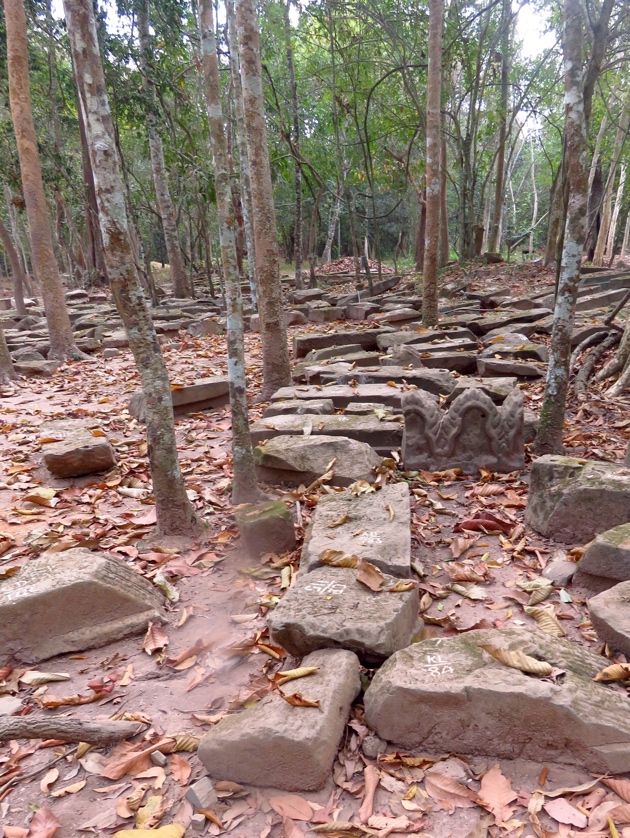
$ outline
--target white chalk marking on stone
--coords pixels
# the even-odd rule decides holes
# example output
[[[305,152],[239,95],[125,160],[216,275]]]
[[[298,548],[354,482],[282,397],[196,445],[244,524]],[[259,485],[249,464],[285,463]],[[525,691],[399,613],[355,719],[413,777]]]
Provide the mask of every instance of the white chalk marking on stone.
[[[317,580],[310,583],[304,587],[304,591],[312,591],[321,594],[341,594],[346,589],[346,585],[330,580]]]

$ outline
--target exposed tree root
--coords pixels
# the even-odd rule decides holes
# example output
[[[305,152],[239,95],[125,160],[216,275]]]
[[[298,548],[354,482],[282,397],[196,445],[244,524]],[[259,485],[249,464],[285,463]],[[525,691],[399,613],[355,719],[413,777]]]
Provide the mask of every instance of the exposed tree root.
[[[603,342],[588,354],[576,376],[574,383],[574,391],[577,396],[585,396],[587,389],[589,379],[595,366],[607,350],[616,345],[619,342],[621,335],[616,331],[609,334]]]

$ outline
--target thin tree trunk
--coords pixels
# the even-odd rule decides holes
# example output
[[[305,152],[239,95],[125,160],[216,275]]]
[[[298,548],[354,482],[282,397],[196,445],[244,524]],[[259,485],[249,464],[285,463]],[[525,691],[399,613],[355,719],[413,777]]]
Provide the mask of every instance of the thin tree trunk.
[[[533,195],[533,207],[531,229],[529,240],[529,254],[531,259],[533,257],[534,245],[534,231],[537,222],[538,206],[538,194],[536,182],[534,146],[532,141],[530,141],[531,161],[531,179]]]
[[[25,278],[21,262],[10,235],[2,220],[0,218],[0,237],[3,247],[11,265],[12,273],[13,292],[17,310],[20,315],[27,315],[28,311],[25,305],[24,298],[24,290]]]
[[[564,202],[562,185],[564,180],[563,174],[564,164],[564,153],[559,167],[553,180],[551,189],[549,218],[547,230],[547,237],[544,260],[544,264],[547,268],[556,261],[557,255],[558,240],[560,235],[562,221],[564,214]]]
[[[588,193],[590,194],[592,188],[595,175],[599,161],[602,141],[606,131],[608,119],[608,114],[605,113],[600,124],[600,127],[597,136],[593,155],[589,172],[588,189]]]
[[[621,260],[625,258],[627,251],[630,234],[630,213],[627,214],[622,245],[620,256]]]
[[[438,276],[440,220],[441,207],[440,192],[441,107],[442,51],[442,35],[444,8],[444,0],[429,0],[429,19],[428,50],[429,54],[427,92],[426,147],[426,216],[423,285],[423,327],[432,327],[438,323]]]
[[[615,204],[611,219],[605,254],[605,261],[610,264],[614,258],[614,246],[619,215],[625,186],[627,169],[626,165],[622,163],[621,165],[619,182],[615,200]]]
[[[587,151],[587,129],[584,104],[583,61],[583,15],[580,0],[564,0],[564,30],[563,47],[565,78],[565,142],[569,195],[560,274],[555,306],[550,357],[540,419],[540,425],[534,447],[536,454],[561,453],[563,449],[563,429],[568,389],[572,334],[583,250],[587,233],[587,198],[588,174]]]
[[[616,134],[612,159],[602,200],[601,217],[600,227],[595,248],[595,253],[593,259],[593,265],[602,267],[611,223],[614,185],[617,168],[622,152],[628,128],[628,100],[623,105],[618,128]]]
[[[6,385],[9,381],[18,379],[18,377],[15,371],[2,326],[0,326],[0,385]]]
[[[165,163],[162,140],[158,130],[157,103],[152,77],[153,53],[149,30],[149,0],[137,0],[136,6],[138,29],[140,44],[140,57],[143,85],[148,101],[146,120],[148,133],[152,172],[157,202],[161,219],[171,272],[174,297],[190,297],[189,285],[178,235],[176,211],[172,201],[168,184],[168,174]]]
[[[117,307],[124,324],[136,363],[146,404],[146,420],[148,451],[155,499],[158,533],[162,535],[191,535],[199,530],[199,521],[187,495],[177,453],[171,392],[167,371],[147,304],[139,282],[130,239],[123,185],[116,150],[114,131],[99,51],[94,10],[91,0],[64,0],[64,8],[72,55],[86,117],[86,131],[95,180],[100,222],[112,290]]]
[[[232,498],[234,505],[258,499],[260,495],[257,484],[250,432],[246,391],[247,385],[245,370],[241,290],[237,259],[235,238],[236,222],[230,184],[229,166],[221,103],[218,55],[213,19],[212,0],[200,0],[200,26],[206,102],[208,114],[210,143],[213,157],[214,177],[219,223],[219,231],[227,308],[227,341],[234,472]]]
[[[290,384],[291,380],[286,327],[284,317],[275,213],[265,120],[259,33],[256,11],[253,0],[236,0],[236,19],[248,154],[250,168],[256,264],[256,270],[259,286],[259,304],[263,353],[263,398],[268,398],[279,388]]]
[[[54,251],[30,100],[30,81],[27,50],[27,24],[22,0],[5,0],[4,8],[7,37],[7,53],[10,106],[19,158],[23,189],[30,230],[31,250],[34,271],[41,286],[51,346],[49,357],[61,360],[86,357],[76,347],[65,302],[64,291]]]
[[[446,266],[450,259],[450,251],[447,202],[447,145],[446,138],[443,134],[441,142],[440,169],[440,254],[439,261],[440,267]]]
[[[323,252],[322,261],[325,265],[332,261],[332,247],[339,218],[341,207],[341,195],[339,191],[336,196],[332,200],[330,211],[326,243]]]
[[[289,11],[292,0],[286,0],[284,16],[285,38],[285,50],[291,97],[293,144],[298,153],[300,145],[300,129],[297,87],[293,57],[293,52]],[[294,231],[295,280],[297,289],[303,288],[302,267],[302,173],[299,161],[294,157],[295,220]]]
[[[500,250],[501,239],[500,237],[504,198],[505,162],[505,152],[507,132],[507,115],[509,92],[509,45],[511,5],[510,0],[503,0],[502,19],[501,56],[501,82],[500,123],[499,132],[494,201],[492,220],[487,246],[488,252],[496,252]]]
[[[424,268],[425,252],[426,207],[426,201],[425,199],[426,189],[416,190],[416,197],[418,205],[418,214],[416,222],[414,245],[414,253],[415,271],[422,272]]]
[[[252,200],[250,170],[248,156],[243,100],[238,51],[234,0],[226,0],[230,64],[234,95],[234,100],[236,120],[236,133],[239,156],[240,174],[239,180],[244,229],[247,252],[248,273],[253,309],[258,311],[258,285],[256,271],[255,247],[252,217]]]

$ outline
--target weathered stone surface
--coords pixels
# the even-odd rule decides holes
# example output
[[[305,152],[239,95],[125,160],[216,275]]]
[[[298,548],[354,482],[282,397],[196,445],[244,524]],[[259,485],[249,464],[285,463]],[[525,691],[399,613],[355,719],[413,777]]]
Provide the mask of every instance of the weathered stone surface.
[[[113,449],[105,436],[95,436],[89,426],[98,427],[98,422],[80,419],[46,421],[40,428],[40,439],[52,441],[42,443],[43,458],[46,468],[58,478],[71,478],[83,475],[101,472],[113,467],[116,461]]]
[[[120,350],[113,348],[105,348],[103,351],[103,358],[109,359],[120,356]]]
[[[389,323],[394,324],[399,328],[401,324],[414,323],[421,323],[422,319],[421,313],[412,308],[395,308],[394,310],[371,314],[368,319],[376,323]]]
[[[325,473],[328,465],[334,460],[334,475],[330,485],[347,486],[358,480],[374,480],[372,469],[381,462],[381,458],[368,444],[343,437],[325,436],[306,437],[284,435],[267,440],[264,446],[257,446],[254,451],[258,476],[263,481],[280,483],[297,486],[303,484],[308,485]]]
[[[624,524],[601,533],[589,544],[578,564],[579,570],[596,576],[606,577],[617,582],[630,581],[630,524]]]
[[[377,403],[399,409],[401,396],[404,391],[400,388],[387,386],[386,384],[361,384],[357,386],[341,385],[331,385],[324,388],[313,386],[282,387],[272,395],[272,402],[295,399],[307,401],[324,397],[332,401],[336,409],[344,408],[353,403],[361,403],[368,402]]]
[[[307,318],[302,312],[295,310],[284,312],[285,326],[305,325],[307,322]]]
[[[510,393],[517,385],[517,379],[513,377],[497,378],[489,377],[476,377],[466,376],[456,380],[454,389],[447,397],[444,402],[444,406],[447,407],[464,392],[473,389],[480,390],[490,397],[493,402],[498,405],[502,404]]]
[[[40,378],[51,378],[59,365],[57,361],[32,360],[34,361],[19,361],[14,363],[14,369],[17,374],[27,377]]]
[[[301,415],[306,413],[320,415],[333,415],[335,411],[334,403],[329,399],[315,399],[302,401],[297,399],[292,399],[285,401],[273,402],[267,407],[263,413],[263,418],[285,415]]]
[[[225,325],[215,318],[210,317],[199,320],[193,320],[186,325],[186,329],[188,333],[195,337],[201,336],[218,335],[223,334],[225,330]]]
[[[341,383],[348,383],[353,380],[360,384],[384,384],[388,382],[412,384],[424,391],[437,395],[447,395],[454,389],[455,381],[447,370],[433,369],[406,369],[401,366],[381,366],[356,369],[351,369],[346,372],[335,373],[335,380]]]
[[[395,362],[403,364],[418,362],[418,367],[426,356],[433,354],[443,354],[447,352],[466,351],[477,351],[477,344],[475,340],[465,339],[445,340],[439,340],[428,342],[410,344],[409,343],[394,345],[391,350],[391,355]]]
[[[343,309],[331,306],[323,305],[309,307],[307,318],[308,321],[316,323],[327,323],[342,319],[344,314]]]
[[[529,499],[525,514],[527,522],[541,534],[559,541],[584,543],[593,539],[596,534],[630,521],[630,468],[613,464],[561,456],[547,455],[536,459],[532,466]]]
[[[348,404],[344,410],[345,415],[361,415],[363,416],[375,413],[379,418],[383,418],[386,415],[393,415],[393,409],[391,406],[383,405],[375,402],[373,403],[360,402]]]
[[[547,565],[542,572],[542,576],[548,579],[557,587],[564,587],[570,583],[576,572],[577,564],[565,558],[559,557],[554,559],[552,556],[552,561]]]
[[[211,809],[218,804],[218,799],[214,787],[210,778],[206,776],[191,784],[188,788],[185,797],[192,805],[195,810],[204,809]],[[204,829],[205,827],[205,817],[202,816],[204,821]]]
[[[384,327],[379,329],[375,329],[351,331],[339,331],[323,334],[317,334],[295,335],[293,342],[293,353],[295,358],[300,358],[305,356],[312,350],[335,346],[340,346],[348,344],[360,344],[364,350],[377,350],[377,337],[391,329]]]
[[[162,621],[161,597],[153,586],[119,558],[78,548],[59,553],[46,554],[25,564],[17,575],[4,581],[0,587],[0,655],[13,656],[22,661],[32,663],[58,655],[98,647],[145,630],[149,621]]]
[[[176,416],[223,406],[229,403],[229,387],[227,377],[218,376],[206,379],[201,379],[194,384],[171,389],[171,394],[174,412]],[[130,415],[139,421],[145,421],[145,400],[142,392],[138,392],[131,397],[128,408]]]
[[[315,652],[302,661],[303,666],[318,666],[318,671],[307,678],[291,681],[284,685],[283,692],[288,695],[298,692],[321,703],[318,708],[293,707],[275,692],[241,713],[222,719],[200,742],[198,756],[212,777],[295,791],[312,791],[321,788],[328,779],[353,701],[360,691],[359,664],[355,655],[350,651],[326,649]]]
[[[251,556],[258,557],[265,553],[273,552],[279,554],[285,553],[293,549],[296,543],[294,524],[292,511],[281,501],[270,501],[242,507],[234,513],[243,545]]]
[[[290,292],[287,296],[290,302],[295,303],[305,303],[311,301],[321,300],[323,296],[323,291],[319,289],[297,289],[297,290]]]
[[[344,356],[356,353],[364,349],[359,343],[328,347],[310,351],[305,357],[305,361],[315,363],[332,358],[343,358]]]
[[[129,348],[129,341],[125,330],[124,329],[113,331],[110,335],[103,338],[102,343],[104,348]]]
[[[306,533],[301,555],[300,570],[307,572],[323,566],[318,559],[324,550],[331,549],[338,550],[367,560],[389,575],[406,578],[410,576],[410,553],[411,547],[409,490],[406,483],[393,483],[384,487],[379,491],[357,496],[348,491],[321,497]]]
[[[353,302],[345,305],[344,310],[347,319],[355,321],[362,321],[367,319],[370,315],[380,311],[380,305],[373,303],[365,303]]]
[[[544,368],[534,365],[536,364],[502,358],[486,358],[480,357],[476,359],[476,365],[477,371],[480,376],[514,376],[520,378],[541,378],[545,373]]]
[[[547,349],[544,345],[534,343],[518,334],[506,334],[503,340],[499,341],[494,341],[482,350],[481,357],[486,358],[492,358],[497,357],[518,360],[531,360],[544,362],[548,362],[548,353]]]
[[[630,770],[630,707],[625,696],[591,679],[605,664],[605,660],[580,646],[549,636],[537,628],[471,631],[456,637],[424,640],[398,652],[377,672],[365,696],[366,720],[379,736],[405,748],[419,748],[429,753],[453,752],[504,759],[519,758],[537,761],[575,764],[593,771],[624,772]],[[528,675],[498,662],[478,646],[482,643],[518,651],[548,662],[567,673],[557,682]]]
[[[356,579],[357,570],[345,568],[322,567],[307,573],[300,573],[297,581],[267,616],[272,640],[294,655],[299,657],[320,648],[341,648],[350,649],[367,662],[379,662],[409,644],[417,620],[419,598],[417,588],[402,593],[374,592]],[[394,577],[384,576],[388,583],[396,581]]]
[[[418,344],[428,344],[433,345],[435,341],[452,341],[467,340],[474,344],[475,349],[476,345],[475,337],[469,329],[465,328],[440,329],[432,330],[419,328],[408,331],[399,331],[391,332],[381,335],[377,340],[379,348],[385,351],[395,346],[409,344],[413,345]]]
[[[406,470],[461,468],[468,472],[486,468],[494,471],[507,472],[524,468],[523,417],[523,393],[517,388],[511,391],[500,408],[483,391],[472,388],[461,394],[445,412],[435,401],[420,391],[410,391],[402,396],[402,407],[405,420],[403,443],[403,459]]]
[[[533,442],[537,434],[540,423],[539,417],[532,411],[525,409],[524,412],[523,440],[525,444],[529,444]]]
[[[588,603],[589,614],[593,627],[601,641],[607,643],[613,648],[628,656],[630,655],[630,580],[615,585],[591,598]]]
[[[384,455],[395,449],[399,448],[402,442],[403,426],[400,421],[381,421],[375,414],[363,416],[341,415],[319,415],[303,414],[268,417],[260,421],[252,423],[250,427],[252,443],[258,446],[262,441],[281,435],[304,435],[305,431],[313,438],[323,435],[345,437],[365,443]]]

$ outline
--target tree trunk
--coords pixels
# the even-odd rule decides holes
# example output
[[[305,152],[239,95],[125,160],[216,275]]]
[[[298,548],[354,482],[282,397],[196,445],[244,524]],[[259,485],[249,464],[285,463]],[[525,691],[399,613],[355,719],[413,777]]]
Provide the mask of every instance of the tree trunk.
[[[149,0],[137,0],[136,6],[138,30],[140,45],[140,57],[143,85],[148,100],[146,117],[153,179],[170,267],[174,297],[190,297],[189,284],[177,230],[177,219],[168,184],[168,175],[164,159],[162,140],[158,130],[157,103],[152,77],[153,53],[149,30]]]
[[[17,375],[14,369],[12,360],[2,327],[0,325],[0,385],[6,385],[9,381],[17,379]]]
[[[627,252],[628,244],[630,233],[630,213],[627,214],[625,228],[624,233],[620,255],[621,260],[625,258]]]
[[[236,0],[236,16],[248,157],[250,167],[256,271],[259,285],[259,305],[263,354],[263,398],[268,398],[279,388],[290,384],[291,380],[286,327],[284,317],[275,213],[265,120],[259,35],[256,11],[253,0]]]
[[[440,193],[441,107],[442,51],[441,47],[444,9],[444,0],[429,0],[429,19],[428,50],[429,54],[427,92],[426,149],[426,216],[423,284],[423,327],[434,327],[438,321],[438,277],[440,222],[441,206]]]
[[[564,216],[564,201],[562,185],[564,180],[563,174],[564,162],[563,158],[553,180],[551,189],[549,217],[547,232],[547,239],[544,260],[544,264],[547,268],[556,261],[557,256],[558,240],[560,235],[562,220]]]
[[[23,189],[30,230],[31,253],[35,275],[41,286],[51,346],[48,357],[60,360],[85,357],[76,347],[65,302],[64,291],[54,251],[30,99],[30,81],[27,50],[27,28],[23,0],[6,0],[4,7],[7,36],[7,52],[10,106],[19,158]]]
[[[446,138],[443,134],[441,142],[440,169],[440,230],[439,261],[440,267],[446,266],[450,259],[450,250],[448,220],[447,199],[447,145]]]
[[[529,252],[530,258],[533,258],[534,244],[534,231],[537,223],[538,205],[538,192],[536,182],[534,145],[532,140],[530,140],[531,164],[531,179],[533,195],[533,206],[531,226],[529,241]]]
[[[297,87],[293,57],[293,51],[291,33],[291,27],[289,15],[291,0],[286,0],[284,16],[286,58],[291,97],[293,144],[298,153],[300,146],[300,129]],[[299,161],[294,157],[295,220],[294,231],[295,279],[297,289],[303,289],[302,268],[302,173]]]
[[[619,216],[625,186],[627,169],[626,165],[622,163],[621,167],[618,187],[616,195],[614,208],[612,214],[605,253],[605,260],[607,264],[611,264],[614,258],[614,247]]]
[[[13,292],[17,310],[20,315],[27,315],[28,311],[25,305],[24,298],[24,290],[25,280],[24,273],[21,262],[10,235],[2,220],[0,218],[0,238],[6,254],[11,265],[12,274]]]
[[[426,189],[416,191],[416,197],[418,205],[418,214],[416,222],[414,244],[414,255],[415,271],[420,272],[424,271],[425,249],[426,211],[426,201],[425,199]]]
[[[593,259],[593,265],[602,266],[611,223],[613,194],[617,167],[621,156],[628,128],[628,101],[626,101],[622,108],[619,125],[616,134],[612,158],[601,205],[601,221]]]
[[[588,184],[587,133],[584,104],[583,61],[583,14],[580,0],[564,0],[564,31],[563,46],[565,77],[565,101],[566,105],[565,132],[566,165],[569,187],[569,195],[560,274],[556,298],[550,356],[539,427],[534,449],[536,454],[561,453],[563,449],[562,438],[570,370],[571,339],[580,274],[581,261],[587,233],[587,188]]]
[[[332,260],[332,247],[339,218],[341,207],[341,195],[339,191],[336,196],[332,198],[326,242],[323,253],[322,260],[323,264],[329,264]]]
[[[124,324],[135,360],[146,402],[146,422],[148,449],[156,507],[158,533],[162,535],[190,535],[199,530],[199,522],[188,497],[178,461],[171,392],[167,371],[144,295],[139,282],[130,240],[123,185],[116,150],[114,131],[99,51],[93,5],[91,0],[64,0],[64,9],[71,49],[86,119],[86,131],[94,175],[100,222],[112,290],[117,307]]]
[[[487,246],[488,252],[499,252],[501,247],[501,241],[500,237],[504,198],[505,162],[505,153],[507,130],[507,115],[509,92],[509,43],[511,7],[510,0],[503,0],[502,17],[501,58],[501,84],[500,121],[496,167],[495,191],[492,221]]]
[[[206,102],[208,114],[210,142],[213,158],[215,187],[219,225],[219,232],[227,309],[227,341],[234,472],[232,498],[234,505],[259,499],[260,495],[258,489],[250,433],[246,392],[247,387],[243,340],[243,323],[240,278],[237,261],[235,234],[236,222],[231,191],[227,150],[222,111],[216,37],[214,30],[212,0],[200,0],[200,27]]]
[[[244,229],[247,252],[248,273],[253,309],[258,311],[258,285],[256,271],[255,246],[252,219],[252,200],[250,170],[248,156],[244,114],[243,97],[238,52],[234,0],[227,0],[226,5],[227,12],[230,66],[233,85],[236,120],[236,133],[239,156],[240,174],[239,180]]]

